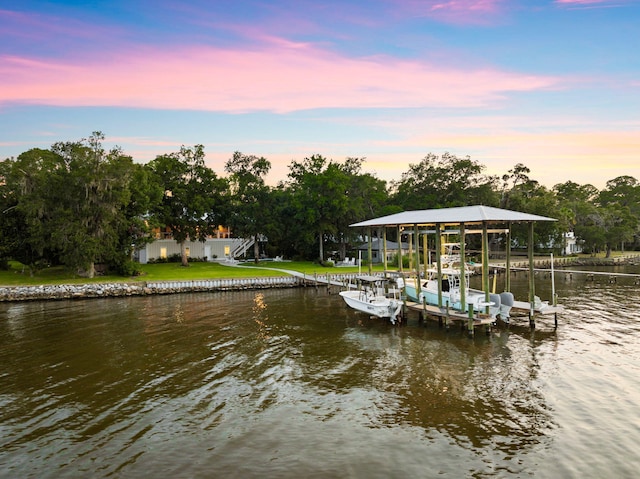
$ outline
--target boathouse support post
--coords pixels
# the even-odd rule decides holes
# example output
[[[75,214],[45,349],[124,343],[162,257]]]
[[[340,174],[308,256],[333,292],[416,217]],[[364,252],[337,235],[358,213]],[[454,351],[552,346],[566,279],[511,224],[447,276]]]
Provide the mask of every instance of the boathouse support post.
[[[436,231],[435,238],[436,263],[437,267],[437,279],[438,301],[438,307],[442,309],[442,273],[441,250],[441,224],[437,222],[435,230]]]
[[[552,295],[553,303],[552,303],[554,307],[557,306],[557,294],[555,288],[555,281],[554,260],[554,256],[552,252],[551,254],[551,271],[552,291]],[[557,312],[554,312],[554,326],[557,330],[558,324]]]
[[[408,234],[408,247],[409,267],[409,271],[410,273],[413,269],[413,261],[414,257],[413,252],[413,234]]]
[[[416,294],[419,296],[421,292],[420,269],[420,255],[418,225],[414,224],[415,248],[415,260],[416,282]]]
[[[460,225],[460,258],[461,256],[460,267],[461,271],[460,276],[460,292],[462,312],[466,311],[467,306],[466,301],[466,291],[467,287],[465,255],[465,224],[463,221]]]
[[[510,292],[511,290],[511,274],[510,276],[511,270],[511,231],[512,223],[508,221],[506,236],[506,250],[505,287],[505,291]]]
[[[372,275],[372,230],[370,226],[368,229],[368,269],[369,275]]]
[[[530,305],[529,318],[530,328],[535,329],[534,311],[535,305],[535,289],[534,266],[534,223],[529,221],[528,228],[528,249],[529,271],[529,299]]]
[[[388,267],[387,262],[387,238],[386,233],[387,229],[384,225],[382,230],[383,232],[383,256],[384,254],[383,261],[383,265],[384,271],[387,271]]]
[[[397,226],[398,258],[398,268],[399,272],[403,272],[402,250],[401,234],[402,230],[400,225]]]
[[[428,246],[428,240],[426,232],[422,235],[423,243],[423,262],[425,269],[425,276],[426,278],[427,266],[428,266],[430,262],[430,258]]]
[[[552,291],[552,304],[554,307],[557,306],[557,296],[555,288],[555,281],[554,260],[554,256],[552,252],[550,255],[550,260],[551,262],[550,267]]]
[[[488,235],[487,222],[483,220],[482,225],[482,281],[483,287],[485,294],[485,303],[489,304],[490,300],[489,273],[489,248]],[[489,313],[489,306],[487,305],[484,312],[487,314]]]

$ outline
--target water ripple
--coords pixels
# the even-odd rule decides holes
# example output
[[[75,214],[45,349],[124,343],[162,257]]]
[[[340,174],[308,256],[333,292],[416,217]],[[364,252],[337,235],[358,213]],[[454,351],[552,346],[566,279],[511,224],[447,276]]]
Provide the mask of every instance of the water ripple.
[[[626,477],[638,469],[635,451],[640,434],[633,424],[640,387],[639,288],[621,282],[611,285],[572,280],[557,284],[565,308],[557,330],[542,322],[536,332],[517,325],[472,339],[456,331],[445,332],[432,324],[397,327],[361,316],[345,307],[338,296],[314,289],[191,295],[48,303],[0,304],[0,477],[42,478],[87,477],[363,477],[424,476],[426,472],[453,477]]]

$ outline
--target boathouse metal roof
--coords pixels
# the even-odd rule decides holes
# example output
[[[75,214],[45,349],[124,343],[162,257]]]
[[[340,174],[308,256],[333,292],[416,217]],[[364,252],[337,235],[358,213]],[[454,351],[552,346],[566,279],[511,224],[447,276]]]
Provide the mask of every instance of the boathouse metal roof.
[[[392,226],[451,224],[458,224],[462,223],[469,224],[523,222],[552,221],[557,221],[556,219],[547,217],[481,205],[473,206],[407,211],[364,221],[349,225],[353,227]]]

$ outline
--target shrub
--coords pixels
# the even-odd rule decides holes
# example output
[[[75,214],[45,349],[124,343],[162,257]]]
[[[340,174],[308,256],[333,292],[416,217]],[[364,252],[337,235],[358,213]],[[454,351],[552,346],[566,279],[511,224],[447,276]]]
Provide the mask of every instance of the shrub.
[[[142,271],[139,264],[131,260],[127,260],[116,266],[115,265],[117,273],[123,276],[139,276]]]

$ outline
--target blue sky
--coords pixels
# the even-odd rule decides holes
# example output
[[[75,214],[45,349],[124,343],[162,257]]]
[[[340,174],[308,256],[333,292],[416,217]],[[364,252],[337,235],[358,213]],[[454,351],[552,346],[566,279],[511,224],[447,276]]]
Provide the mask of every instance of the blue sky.
[[[204,144],[209,165],[219,174],[234,151],[264,156],[272,162],[271,184],[286,178],[289,163],[317,153],[339,162],[348,157],[367,157],[363,169],[387,181],[398,180],[411,163],[417,163],[428,153],[468,156],[486,166],[486,173],[502,175],[519,162],[529,167],[533,178],[550,187],[569,180],[604,188],[606,181],[625,174],[640,179],[640,28],[640,0],[419,0],[326,1],[286,0],[260,1],[0,1],[0,158],[12,157],[33,147],[47,148],[55,141],[76,141],[99,129],[106,135],[106,146],[117,144],[141,163],[185,145]]]

